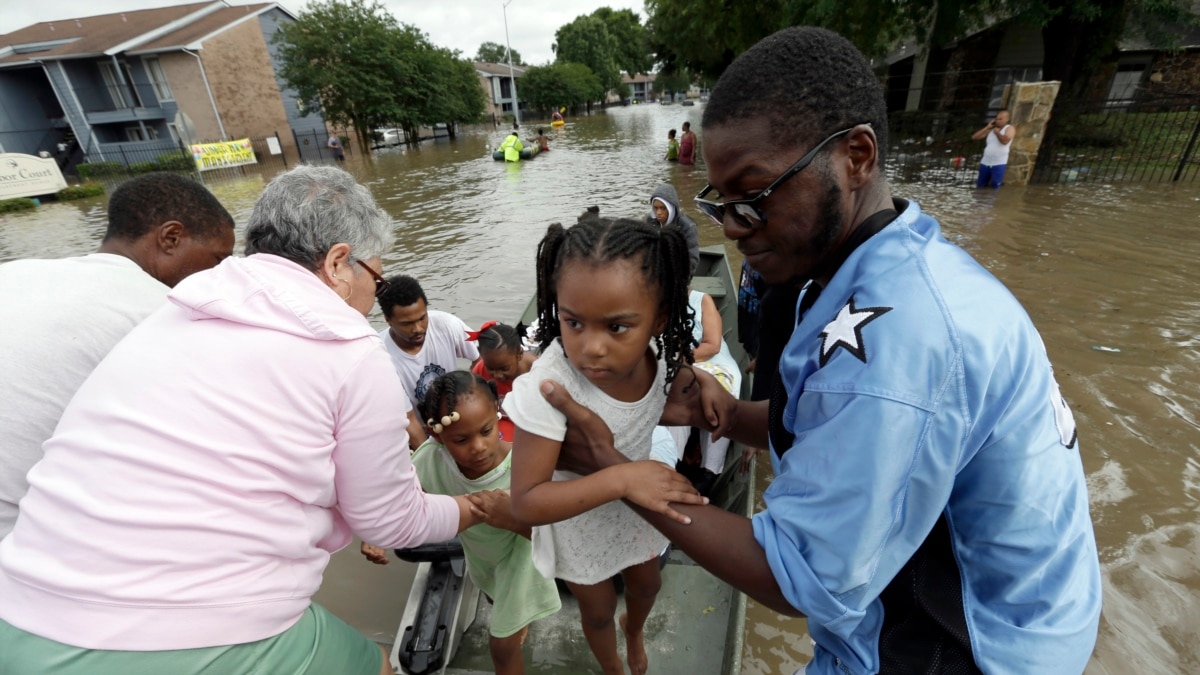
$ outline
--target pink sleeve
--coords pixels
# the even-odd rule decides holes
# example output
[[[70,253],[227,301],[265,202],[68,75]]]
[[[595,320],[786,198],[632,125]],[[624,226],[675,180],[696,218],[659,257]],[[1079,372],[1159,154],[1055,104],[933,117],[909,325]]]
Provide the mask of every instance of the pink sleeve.
[[[344,382],[339,393],[333,460],[335,467],[335,485],[340,513],[353,532],[365,541],[386,548],[409,547],[453,538],[458,530],[459,508],[451,496],[427,495],[422,489],[411,461],[406,428],[409,403],[386,352],[381,348],[372,351],[354,368]]]

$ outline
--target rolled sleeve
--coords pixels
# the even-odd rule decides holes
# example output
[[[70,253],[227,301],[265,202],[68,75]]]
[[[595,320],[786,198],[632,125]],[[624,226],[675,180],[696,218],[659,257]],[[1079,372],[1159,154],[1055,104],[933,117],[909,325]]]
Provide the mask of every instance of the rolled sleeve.
[[[368,542],[387,548],[405,547],[452,539],[458,530],[459,508],[453,497],[425,494],[410,457],[406,427],[409,403],[384,351],[380,349],[371,352],[352,372],[341,392],[333,458],[339,511],[350,529]]]
[[[845,639],[857,628],[869,606],[921,544],[947,504],[956,464],[952,457],[938,458],[926,444],[925,432],[931,413],[918,407],[870,394],[805,392],[795,410],[796,441],[777,464],[777,476],[763,496],[767,509],[753,520],[755,538],[763,548],[785,598],[813,621]]]

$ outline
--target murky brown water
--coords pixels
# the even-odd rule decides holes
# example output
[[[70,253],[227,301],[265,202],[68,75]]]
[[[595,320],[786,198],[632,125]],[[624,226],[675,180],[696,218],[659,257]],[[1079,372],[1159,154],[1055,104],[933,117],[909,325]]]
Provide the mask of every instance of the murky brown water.
[[[1200,665],[1200,355],[1200,189],[1195,186],[1039,186],[981,193],[966,189],[899,184],[896,194],[915,199],[941,220],[948,236],[968,249],[1016,293],[1040,328],[1079,426],[1105,580],[1104,620],[1089,673],[1195,672]],[[486,150],[501,140],[499,132],[427,144],[418,150],[381,152],[373,164],[346,162],[398,222],[399,244],[385,260],[387,271],[419,277],[434,307],[456,313],[472,325],[488,319],[511,319],[522,309],[532,289],[534,248],[549,222],[572,219],[588,205],[597,204],[608,214],[641,214],[656,183],[672,181],[699,225],[703,244],[723,242],[719,229],[694,212],[688,198],[704,184],[704,171],[660,162],[667,130],[689,119],[697,126],[702,108],[641,106],[571,122],[565,129],[552,132],[552,152],[516,166],[492,161]],[[390,643],[403,608],[412,571],[398,562],[381,569],[365,563],[353,547],[335,556],[318,599],[376,639]],[[75,255],[94,249],[104,231],[103,199],[43,206],[37,212],[0,217],[0,259]],[[813,653],[802,621],[786,620],[750,603],[744,673],[790,673]],[[213,184],[214,191],[242,223],[264,182],[256,177]],[[765,461],[760,484],[770,479]]]

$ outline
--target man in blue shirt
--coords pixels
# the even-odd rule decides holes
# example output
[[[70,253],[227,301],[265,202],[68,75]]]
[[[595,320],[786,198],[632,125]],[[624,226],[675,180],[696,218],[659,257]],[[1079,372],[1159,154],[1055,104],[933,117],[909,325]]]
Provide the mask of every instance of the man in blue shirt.
[[[1043,342],[1021,305],[998,280],[941,235],[938,223],[914,203],[893,198],[882,171],[888,123],[881,88],[865,59],[844,38],[818,28],[790,28],[761,41],[727,68],[710,97],[703,119],[708,185],[695,200],[770,285],[805,283],[776,376],[770,402],[730,402],[724,419],[708,420],[686,401],[667,406],[666,424],[689,421],[759,447],[770,444],[776,477],[764,496],[767,509],[750,520],[711,507],[673,506],[692,520],[686,526],[655,512],[638,510],[702,566],[769,607],[786,614],[807,616],[816,648],[806,673],[1082,673],[1094,646],[1101,605],[1099,568],[1074,420],[1056,384]],[[575,462],[598,467],[618,462],[592,418],[564,398],[561,389],[543,385],[547,398],[563,408],[576,431],[563,448]]]

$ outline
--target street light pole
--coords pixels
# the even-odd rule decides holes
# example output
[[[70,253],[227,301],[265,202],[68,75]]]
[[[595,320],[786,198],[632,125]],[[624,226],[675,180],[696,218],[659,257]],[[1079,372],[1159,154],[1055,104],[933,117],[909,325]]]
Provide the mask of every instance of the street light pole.
[[[507,23],[506,10],[507,6],[513,1],[509,0],[503,4],[502,9],[504,16],[504,20],[506,40],[506,50],[509,69],[512,100],[512,104],[515,121],[518,125],[520,121],[519,110],[519,100],[517,94],[517,90],[513,68]]]

